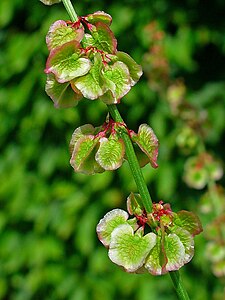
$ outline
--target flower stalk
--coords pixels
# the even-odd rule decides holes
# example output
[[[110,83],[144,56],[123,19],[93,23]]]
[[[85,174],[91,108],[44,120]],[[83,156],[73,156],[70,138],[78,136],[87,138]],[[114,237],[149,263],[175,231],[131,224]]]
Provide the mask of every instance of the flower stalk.
[[[181,277],[180,272],[178,271],[171,271],[169,273],[174,285],[174,287],[176,291],[178,298],[184,300],[188,300],[190,299],[185,288],[184,287]]]
[[[71,21],[74,22],[78,21],[78,17],[74,8],[70,0],[62,0],[64,6],[67,12],[70,17]]]
[[[127,158],[130,166],[131,171],[137,186],[137,188],[143,202],[143,205],[147,213],[152,213],[152,200],[144,179],[144,177],[139,164],[136,154],[135,154],[132,142],[127,132],[121,130],[121,136],[123,140],[125,145]],[[189,298],[187,293],[183,285],[179,271],[169,272],[174,285],[177,295],[180,300],[188,300]],[[72,22],[78,21],[78,17],[76,13],[70,0],[62,0],[63,3]],[[111,116],[115,122],[124,123],[116,105],[112,104],[111,105],[107,105],[109,112]]]

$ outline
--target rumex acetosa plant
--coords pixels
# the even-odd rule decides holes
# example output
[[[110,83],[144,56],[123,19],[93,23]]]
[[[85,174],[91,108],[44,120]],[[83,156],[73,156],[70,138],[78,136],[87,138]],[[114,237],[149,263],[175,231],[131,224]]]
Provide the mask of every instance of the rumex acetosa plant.
[[[62,0],[64,5],[71,19],[70,21],[58,20],[51,25],[46,38],[49,55],[47,59],[45,71],[47,75],[46,92],[53,101],[56,107],[62,108],[76,106],[83,98],[103,101],[107,106],[109,113],[104,124],[96,127],[91,124],[86,124],[79,127],[73,133],[70,144],[71,159],[70,163],[76,172],[81,172],[87,174],[101,173],[108,170],[117,170],[127,159],[139,193],[131,193],[127,199],[127,211],[117,208],[107,213],[100,221],[97,226],[97,232],[99,239],[108,250],[108,254],[111,261],[120,266],[126,271],[132,273],[149,273],[155,275],[159,275],[170,272],[175,288],[180,299],[189,299],[186,291],[183,286],[178,270],[192,259],[194,252],[194,236],[202,231],[200,220],[194,213],[182,210],[176,213],[172,211],[170,204],[161,202],[153,203],[143,177],[141,167],[149,163],[154,168],[158,167],[157,163],[158,149],[158,140],[152,128],[146,124],[141,124],[137,133],[130,129],[121,117],[117,107],[123,98],[137,82],[142,74],[142,68],[126,53],[117,50],[117,41],[110,27],[113,18],[107,13],[100,11],[84,16],[78,17],[70,1]],[[59,2],[59,0],[40,1],[48,5]]]

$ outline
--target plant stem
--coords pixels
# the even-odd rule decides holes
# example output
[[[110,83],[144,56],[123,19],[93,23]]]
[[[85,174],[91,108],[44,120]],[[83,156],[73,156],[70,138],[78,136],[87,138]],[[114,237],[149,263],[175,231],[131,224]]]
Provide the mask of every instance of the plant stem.
[[[133,176],[135,181],[146,211],[148,213],[152,212],[152,202],[151,197],[147,188],[143,174],[140,167],[131,141],[130,138],[126,132],[122,132],[121,134],[125,144],[126,154],[131,170]],[[124,122],[118,110],[116,105],[108,105],[108,109],[114,121],[124,123]]]
[[[68,15],[69,15],[72,22],[74,22],[78,21],[78,17],[72,4],[70,0],[62,0],[63,3],[65,8],[67,11]]]
[[[180,271],[172,271],[170,272],[169,273],[171,278],[173,282],[178,298],[182,300],[188,300],[190,299],[185,288],[184,288],[180,273],[178,272]]]

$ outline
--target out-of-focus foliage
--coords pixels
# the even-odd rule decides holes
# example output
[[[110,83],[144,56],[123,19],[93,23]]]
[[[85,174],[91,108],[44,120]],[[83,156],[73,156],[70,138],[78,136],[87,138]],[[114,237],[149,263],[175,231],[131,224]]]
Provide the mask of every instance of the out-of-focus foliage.
[[[56,110],[44,91],[45,79],[44,68],[48,53],[45,41],[45,36],[51,24],[58,19],[69,19],[62,5],[45,6],[40,1],[0,0],[0,6],[0,163],[0,299],[24,300],[43,299],[110,300],[114,299],[171,300],[175,298],[169,276],[156,277],[148,275],[134,275],[125,273],[111,263],[104,248],[100,245],[95,232],[96,225],[106,212],[114,208],[124,208],[127,195],[132,191],[136,191],[127,163],[113,173],[109,171],[93,176],[75,174],[69,164],[70,155],[67,145],[75,128],[89,122],[96,126],[103,123],[107,114],[106,106],[99,101],[82,101],[76,108]],[[144,167],[143,171],[155,202],[161,199],[172,204],[174,210],[186,209],[198,212],[205,232],[196,238],[196,254],[190,264],[183,268],[184,281],[191,298],[196,300],[223,299],[224,291],[224,207],[224,190],[220,187],[205,194],[205,190],[195,190],[188,187],[183,180],[184,165],[198,143],[184,126],[192,124],[189,112],[200,112],[195,119],[199,120],[205,134],[204,143],[206,150],[224,163],[225,103],[225,74],[224,1],[217,0],[213,1],[125,0],[103,1],[86,0],[74,2],[78,13],[83,16],[101,9],[113,16],[112,28],[118,41],[118,49],[127,52],[139,63],[143,64],[145,72],[139,83],[124,98],[119,108],[129,127],[136,131],[141,123],[147,123],[152,127],[160,141],[158,169],[154,170],[149,166]],[[177,79],[183,80],[186,91],[185,95],[188,106],[182,111],[183,115],[176,114],[176,107],[164,99],[165,86],[175,83]],[[153,44],[151,26],[155,21],[163,35],[161,42]],[[149,56],[155,44],[160,50],[163,45],[162,59],[156,60]],[[181,134],[181,129],[187,134],[188,140]],[[224,177],[217,182],[224,186]]]

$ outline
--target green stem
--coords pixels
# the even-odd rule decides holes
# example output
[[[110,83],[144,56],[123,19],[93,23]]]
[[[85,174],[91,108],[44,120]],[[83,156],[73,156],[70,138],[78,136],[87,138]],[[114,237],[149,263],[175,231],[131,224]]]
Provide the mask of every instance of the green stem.
[[[63,3],[65,8],[67,11],[68,15],[69,15],[72,22],[74,22],[78,21],[78,17],[72,4],[70,0],[62,0]]]
[[[188,300],[190,299],[185,288],[184,287],[179,271],[172,271],[169,273],[174,285],[174,287],[176,291],[178,298],[182,300]]]
[[[121,134],[124,141],[126,150],[126,154],[131,170],[133,176],[144,205],[146,212],[148,213],[152,212],[152,202],[151,197],[147,188],[143,174],[140,167],[131,141],[130,138],[126,132],[122,132]],[[124,122],[118,110],[116,105],[108,105],[108,109],[113,119],[117,122],[124,123]]]

